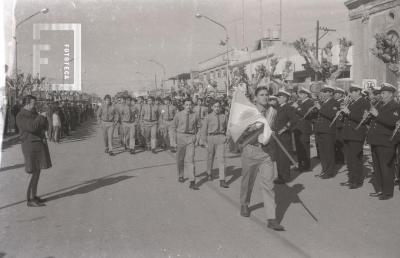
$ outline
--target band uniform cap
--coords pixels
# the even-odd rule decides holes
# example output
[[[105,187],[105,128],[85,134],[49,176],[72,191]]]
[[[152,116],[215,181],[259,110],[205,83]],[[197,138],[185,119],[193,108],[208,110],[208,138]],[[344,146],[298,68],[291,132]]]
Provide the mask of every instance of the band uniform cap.
[[[352,90],[358,90],[363,91],[364,90],[363,87],[357,84],[353,84],[353,82],[350,86],[349,90],[351,91]]]
[[[345,90],[343,90],[343,89],[339,87],[335,87],[334,92],[336,93],[340,93],[345,94]]]
[[[335,88],[329,85],[324,85],[321,90],[321,92],[332,91],[330,92],[335,92]]]
[[[307,89],[303,87],[301,87],[299,91],[299,93],[302,92],[308,94],[308,95],[312,95],[310,90]]]
[[[387,91],[394,92],[398,89],[395,86],[389,83],[382,83],[381,86],[381,90],[379,91]]]
[[[267,98],[270,100],[277,100],[278,99],[277,96],[273,95],[271,95]]]
[[[289,92],[288,92],[282,89],[281,90],[280,89],[276,95],[278,97],[281,95],[286,95],[289,99],[291,95]]]

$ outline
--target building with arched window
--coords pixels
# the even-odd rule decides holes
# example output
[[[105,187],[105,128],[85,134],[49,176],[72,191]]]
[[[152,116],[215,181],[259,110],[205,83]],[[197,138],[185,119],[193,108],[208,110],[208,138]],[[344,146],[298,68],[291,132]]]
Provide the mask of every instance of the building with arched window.
[[[349,9],[350,31],[351,39],[354,44],[353,55],[353,80],[357,83],[362,83],[363,79],[375,79],[379,84],[383,82],[388,82],[394,85],[399,85],[400,77],[400,66],[399,62],[400,42],[399,38],[400,32],[400,0],[347,0],[344,5]]]

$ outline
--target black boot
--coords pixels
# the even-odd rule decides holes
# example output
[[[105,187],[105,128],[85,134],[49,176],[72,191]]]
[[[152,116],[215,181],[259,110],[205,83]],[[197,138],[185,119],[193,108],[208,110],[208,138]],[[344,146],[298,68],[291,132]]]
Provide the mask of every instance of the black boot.
[[[189,188],[193,190],[199,190],[199,188],[195,183],[195,181],[191,181],[190,184]]]
[[[226,182],[225,180],[220,180],[220,187],[225,188],[229,188],[229,186]]]

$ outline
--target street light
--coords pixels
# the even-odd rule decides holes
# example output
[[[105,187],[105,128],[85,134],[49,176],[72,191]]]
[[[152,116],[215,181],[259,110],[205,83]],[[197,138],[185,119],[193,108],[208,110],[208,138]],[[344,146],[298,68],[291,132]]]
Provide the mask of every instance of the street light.
[[[18,27],[28,20],[40,14],[46,14],[50,11],[49,10],[48,8],[44,8],[40,10],[27,17],[16,24],[15,31],[14,39],[15,41],[15,71],[16,83],[17,84],[18,75],[17,58],[17,31]],[[17,100],[18,94],[17,90],[17,86],[16,84],[15,86],[15,97]]]
[[[226,68],[227,80],[226,89],[226,93],[228,96],[229,88],[230,79],[229,66],[229,46],[228,41],[229,43],[229,37],[227,29],[224,25],[212,19],[207,16],[198,13],[194,16],[197,18],[204,18],[213,23],[224,29],[226,36],[226,41],[225,39],[226,45],[226,56],[227,54],[226,61]]]
[[[163,78],[161,87],[162,89],[162,95],[164,95],[164,86],[166,75],[166,73],[165,66],[162,64],[153,59],[151,59],[147,61],[154,63],[159,66],[163,69]]]

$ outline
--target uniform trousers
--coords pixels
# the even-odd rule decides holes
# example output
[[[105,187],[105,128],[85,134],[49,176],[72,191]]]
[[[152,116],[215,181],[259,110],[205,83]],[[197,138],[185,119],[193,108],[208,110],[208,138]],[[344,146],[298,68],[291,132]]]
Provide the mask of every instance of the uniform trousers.
[[[323,133],[317,133],[317,139],[319,151],[320,158],[322,169],[322,173],[332,176],[335,175],[335,145],[334,147],[335,139],[335,134]]]
[[[310,168],[311,164],[310,157],[310,134],[305,133],[299,130],[294,130],[294,135],[296,150],[297,160],[300,165],[304,168]]]
[[[136,123],[132,122],[122,122],[123,129],[124,135],[124,142],[125,146],[129,147],[129,149],[134,150],[135,148],[135,139],[136,127]]]
[[[150,122],[146,121],[143,121],[142,125],[143,125],[144,136],[146,143],[146,145],[147,147],[151,147],[151,149],[155,149],[157,145],[157,130],[158,126],[157,121]]]
[[[160,136],[162,143],[165,146],[174,147],[175,149],[176,145],[176,137],[174,132],[171,128],[171,125],[172,121],[162,121],[160,125]]]
[[[290,165],[291,163],[289,159],[280,147],[276,148],[276,160],[278,175],[278,177],[286,182],[290,181]],[[291,147],[291,134],[288,132],[284,132],[283,134],[278,136],[278,138],[284,147],[289,151]]]
[[[241,205],[250,205],[250,200],[254,185],[258,172],[260,172],[261,176],[260,184],[262,193],[265,211],[268,219],[276,219],[276,211],[275,196],[273,188],[274,184],[273,182],[277,175],[275,164],[270,155],[263,151],[261,147],[251,145],[247,145],[243,148],[241,157],[242,167],[242,177],[240,193],[240,201]]]
[[[374,176],[376,192],[381,192],[385,195],[392,196],[394,191],[394,182],[395,168],[394,164],[395,156],[395,151],[394,147],[381,146],[375,145],[371,145],[372,159],[373,160]]]
[[[104,143],[105,147],[106,148],[110,151],[114,150],[113,149],[113,142],[114,126],[114,122],[108,122],[102,121],[101,126],[103,134]]]
[[[177,160],[178,176],[183,178],[185,171],[186,171],[190,181],[195,181],[195,163],[194,165],[195,150],[196,136],[193,134],[189,134],[177,133],[177,152],[176,156]]]
[[[348,180],[350,183],[359,184],[363,184],[364,179],[363,164],[363,141],[344,140],[344,150],[346,163],[348,170]]]
[[[226,165],[225,156],[225,149],[226,137],[223,133],[219,135],[209,135],[207,138],[207,146],[208,144],[207,153],[207,172],[210,176],[212,171],[215,155],[218,161],[219,172],[219,176],[220,180],[225,179],[225,169]]]

